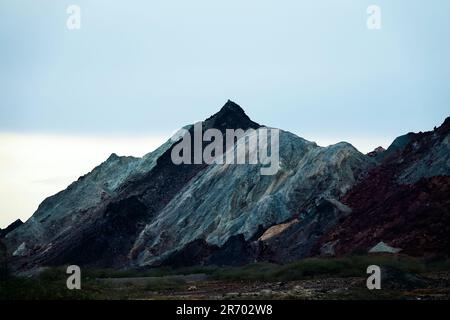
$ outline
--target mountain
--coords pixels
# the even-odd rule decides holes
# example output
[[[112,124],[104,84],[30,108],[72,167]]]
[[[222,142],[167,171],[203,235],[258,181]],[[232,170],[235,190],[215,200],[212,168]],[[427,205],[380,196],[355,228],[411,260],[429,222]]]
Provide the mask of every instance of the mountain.
[[[441,250],[442,246],[436,239],[447,239],[443,232],[448,224],[436,226],[441,216],[447,214],[446,178],[449,174],[448,125],[448,120],[442,127],[431,133],[409,134],[396,140],[387,150],[377,149],[376,154],[364,155],[347,143],[343,142],[327,147],[322,147],[288,132],[279,130],[279,141],[268,139],[264,142],[267,149],[279,148],[279,169],[274,175],[262,175],[263,164],[174,164],[170,155],[183,144],[185,136],[195,136],[197,125],[187,125],[182,135],[178,133],[157,149],[141,158],[121,157],[113,154],[104,162],[57,194],[44,200],[30,219],[6,235],[3,240],[8,249],[11,270],[21,272],[47,265],[76,264],[83,266],[116,268],[149,267],[162,265],[181,266],[201,264],[238,265],[256,261],[286,262],[326,252],[336,254],[350,252],[355,247],[367,247],[382,240],[395,247],[406,248],[405,242],[391,243],[388,234],[402,235],[413,231],[419,236],[423,229],[442,228],[429,243],[430,250]],[[240,106],[229,100],[219,111],[201,123],[203,132],[213,128],[225,134],[227,129],[251,129],[230,148],[223,140],[226,155],[233,153],[257,135],[263,134],[271,129],[251,120]],[[372,226],[385,223],[393,213],[405,220],[409,219],[403,210],[380,212],[377,208],[390,205],[396,209],[404,199],[422,206],[431,205],[434,211],[429,214],[432,227],[411,222],[405,230],[398,223],[396,232],[386,233],[386,238],[372,235]],[[410,199],[405,197],[403,188],[415,188]],[[358,243],[357,236],[361,230],[369,240]],[[245,155],[249,160],[257,149],[248,148]],[[384,223],[367,215],[370,209]],[[429,198],[421,198],[425,189],[430,187]],[[191,140],[187,146],[193,150],[198,147]],[[207,143],[202,142],[200,151],[206,151]],[[437,200],[433,198],[437,189],[441,198]],[[417,217],[425,220],[426,210]],[[187,156],[194,163],[195,156]],[[421,246],[415,253],[423,253]]]
[[[372,161],[346,142],[323,148],[287,132],[280,131],[280,152],[281,168],[275,176],[263,176],[259,174],[259,165],[253,166],[245,165],[225,166],[219,165],[209,166],[202,174],[198,175],[175,196],[152,222],[148,223],[137,239],[132,251],[133,262],[138,266],[162,263],[167,256],[174,260],[173,254],[178,256],[183,253],[185,247],[189,248],[201,238],[209,246],[202,251],[210,252],[211,246],[215,247],[214,254],[219,256],[222,251],[229,250],[230,238],[234,246],[239,238],[242,247],[255,245],[252,240],[270,227],[301,217],[298,227],[309,237],[314,237],[316,232],[322,231],[334,222],[329,220],[327,225],[319,223],[321,216],[331,214],[328,210],[321,211],[323,203],[332,204],[330,209],[337,217],[347,212],[334,209],[343,207],[338,200],[355,182],[358,176],[372,165]],[[210,255],[203,257],[204,252],[200,252],[200,256],[194,259],[188,259],[180,264],[205,263],[227,263]],[[309,252],[311,241],[296,242],[296,257],[306,256]],[[256,252],[243,255],[237,248],[233,254],[247,260],[257,259]]]
[[[206,260],[215,261],[205,253],[214,251],[216,258],[240,238],[242,246],[249,246],[252,239],[270,227],[301,216],[313,216],[322,203],[335,203],[337,207],[341,206],[337,199],[350,189],[360,174],[373,164],[373,160],[360,153],[349,144],[343,143],[324,148],[282,130],[279,138],[281,168],[275,176],[264,176],[259,174],[260,165],[173,164],[170,155],[177,142],[172,138],[160,147],[142,158],[122,157],[112,154],[106,161],[59,193],[46,199],[27,222],[6,236],[4,240],[12,255],[12,265],[18,270],[26,270],[42,265],[55,265],[67,263],[107,267],[147,266],[166,263],[197,243],[203,243],[206,249],[200,253]],[[232,101],[228,101],[218,112],[203,122],[203,130],[215,128],[225,133],[226,129],[252,129],[261,130],[265,128],[254,122],[246,115],[243,109]],[[194,129],[192,125],[185,127],[192,134]],[[310,244],[301,249],[308,253]],[[196,261],[184,261],[190,265]],[[244,138],[237,143],[246,143]]]
[[[70,261],[80,264],[117,267],[126,265],[128,261],[128,252],[136,237],[144,226],[167,204],[176,193],[198,173],[205,169],[205,165],[176,165],[172,163],[170,155],[174,143],[170,138],[165,144],[142,158],[120,157],[114,154],[88,174],[80,178],[65,190],[45,200],[29,220],[20,228],[8,236],[5,241],[17,259],[19,268],[27,268],[43,264],[58,264]],[[204,122],[204,128],[215,127],[222,130],[229,124],[228,128],[255,128],[259,125],[251,121],[242,109],[229,100],[226,105],[216,114]]]
[[[9,233],[23,224],[23,222],[19,219],[18,219],[9,225],[4,229],[1,229],[0,227],[0,239],[4,237]]]
[[[419,256],[423,255],[445,257],[449,257],[450,239],[450,117],[441,126],[429,132],[413,134],[413,133],[397,138],[380,159],[380,164],[372,169],[365,178],[356,185],[341,201],[354,210],[346,219],[323,236],[315,250],[340,255],[362,250],[366,251],[380,242],[387,242],[391,247],[401,248],[403,253]]]

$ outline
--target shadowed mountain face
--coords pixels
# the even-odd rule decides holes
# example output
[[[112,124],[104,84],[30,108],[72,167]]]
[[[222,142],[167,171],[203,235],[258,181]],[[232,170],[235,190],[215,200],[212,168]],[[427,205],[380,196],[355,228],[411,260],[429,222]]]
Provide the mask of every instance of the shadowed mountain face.
[[[286,262],[312,255],[326,239],[334,241],[342,222],[365,212],[364,204],[356,202],[358,191],[380,170],[397,184],[415,183],[423,177],[431,179],[437,175],[448,173],[448,134],[439,129],[434,133],[408,135],[408,142],[397,141],[395,146],[374,156],[363,155],[348,143],[340,143],[324,148],[284,131],[280,131],[279,140],[280,168],[275,175],[260,175],[261,164],[187,164],[175,165],[171,158],[172,150],[180,141],[171,139],[154,151],[141,158],[122,157],[112,154],[106,161],[59,193],[46,199],[30,219],[7,234],[3,240],[8,249],[11,268],[19,272],[45,265],[73,264],[115,268],[163,265],[180,266],[202,264],[241,264],[260,260]],[[225,133],[226,129],[253,129],[246,137],[266,129],[251,120],[238,104],[228,101],[219,112],[202,122],[203,130],[215,128]],[[237,141],[237,146],[246,143],[245,136]],[[192,136],[194,126],[186,126]],[[415,155],[400,158],[399,154]],[[417,184],[418,192],[425,186]],[[434,182],[432,187],[446,182]]]
[[[0,239],[0,281],[6,279],[8,271],[7,267],[7,254],[6,247],[2,242]]]
[[[6,235],[14,230],[23,224],[23,222],[19,219],[18,219],[9,225],[4,229],[0,229],[0,239],[6,236]]]

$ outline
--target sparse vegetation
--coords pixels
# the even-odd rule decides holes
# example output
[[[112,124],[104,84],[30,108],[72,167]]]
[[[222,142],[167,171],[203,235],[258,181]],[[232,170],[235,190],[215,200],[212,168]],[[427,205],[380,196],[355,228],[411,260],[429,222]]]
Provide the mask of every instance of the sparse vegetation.
[[[67,290],[66,283],[67,276],[65,272],[62,268],[52,268],[44,271],[36,278],[14,277],[10,277],[5,281],[0,282],[0,300],[28,300],[45,299],[52,300],[95,299],[99,298],[100,289],[90,282],[83,283],[83,290]]]
[[[185,283],[186,282],[181,279],[159,278],[160,279],[156,279],[148,280],[145,289],[149,291],[157,291],[174,290],[182,288],[185,284]]]
[[[189,285],[182,276],[197,274],[208,274],[208,280],[204,283],[221,283],[225,284],[234,283],[260,284],[269,283],[300,281],[316,279],[323,283],[327,283],[327,279],[355,277],[365,279],[367,266],[374,264],[383,267],[391,267],[404,272],[419,274],[425,274],[432,272],[450,271],[450,260],[434,261],[427,261],[406,256],[380,255],[356,255],[348,257],[323,259],[315,258],[307,259],[283,265],[268,263],[258,263],[237,267],[202,266],[178,269],[174,269],[166,267],[143,270],[82,269],[82,290],[68,290],[66,286],[66,267],[48,268],[33,278],[10,277],[5,281],[0,281],[0,300],[13,299],[138,299],[150,296],[154,298],[168,298],[172,292],[187,292]],[[345,297],[338,293],[331,293],[328,297],[333,299],[362,297],[367,294],[364,288],[357,287],[346,292]],[[386,291],[378,295],[371,295],[371,297],[385,297],[391,293]]]
[[[332,258],[328,259],[316,258],[306,259],[292,263],[283,265],[264,263],[260,263],[252,264],[241,267],[220,268],[213,273],[214,278],[225,280],[252,280],[275,281],[286,281],[299,280],[320,277],[356,277],[365,276],[366,266],[375,265],[393,267],[406,272],[422,273],[427,270],[426,264],[418,259],[404,256],[400,256],[373,255],[371,256],[353,256],[342,258]]]

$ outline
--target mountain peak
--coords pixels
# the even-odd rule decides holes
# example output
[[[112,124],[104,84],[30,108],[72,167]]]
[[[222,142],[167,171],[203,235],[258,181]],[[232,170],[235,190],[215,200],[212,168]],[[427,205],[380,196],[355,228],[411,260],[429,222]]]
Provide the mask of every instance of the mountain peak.
[[[112,161],[118,159],[119,157],[116,153],[112,153],[108,158],[106,161]]]
[[[0,229],[0,239],[6,236],[6,235],[14,230],[23,224],[23,222],[19,219],[18,219],[9,225],[4,229]]]
[[[241,106],[234,102],[229,99],[222,108],[216,113],[207,119],[205,121],[205,128],[216,128],[220,129],[229,128],[240,128],[244,129],[253,128],[255,129],[261,126],[257,123],[252,121],[247,115]]]
[[[245,114],[245,112],[238,104],[231,100],[228,100],[225,104],[221,109],[220,111],[223,111],[237,113]]]
[[[447,117],[440,127],[438,128],[437,129],[438,132],[442,134],[446,134],[450,132],[450,117]]]

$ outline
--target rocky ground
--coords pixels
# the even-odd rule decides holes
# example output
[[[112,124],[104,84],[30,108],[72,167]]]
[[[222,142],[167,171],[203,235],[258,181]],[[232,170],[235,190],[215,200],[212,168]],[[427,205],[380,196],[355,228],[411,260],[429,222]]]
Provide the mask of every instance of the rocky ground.
[[[210,299],[214,300],[265,299],[340,300],[404,299],[413,300],[450,300],[450,260],[429,260],[398,254],[378,254],[358,255],[336,258],[314,258],[300,260],[289,264],[257,263],[234,267],[220,266],[197,266],[186,268],[176,268],[164,267],[145,269],[97,269],[81,268],[81,290],[68,290],[66,285],[68,277],[67,266],[40,269],[31,274],[24,274],[20,276],[9,275],[0,280],[0,300],[6,299],[10,300],[45,299],[57,300],[64,299],[139,300],[173,299],[180,300],[199,300]],[[366,285],[367,267],[380,266],[381,290],[369,290]]]
[[[397,299],[420,300],[450,300],[450,272],[436,272],[420,276],[420,282],[411,282],[399,280],[387,282],[386,287],[379,290],[367,290],[366,285],[366,279],[361,277],[341,278],[324,278],[282,282],[262,281],[227,281],[210,279],[205,275],[165,277],[167,281],[166,284],[173,283],[179,283],[171,287],[162,288],[159,290],[152,290],[152,282],[156,278],[138,278],[102,279],[102,283],[108,283],[109,292],[105,294],[111,298],[128,296],[133,299],[164,299],[199,300],[208,299],[217,300],[270,299],[335,300],[358,299]]]

